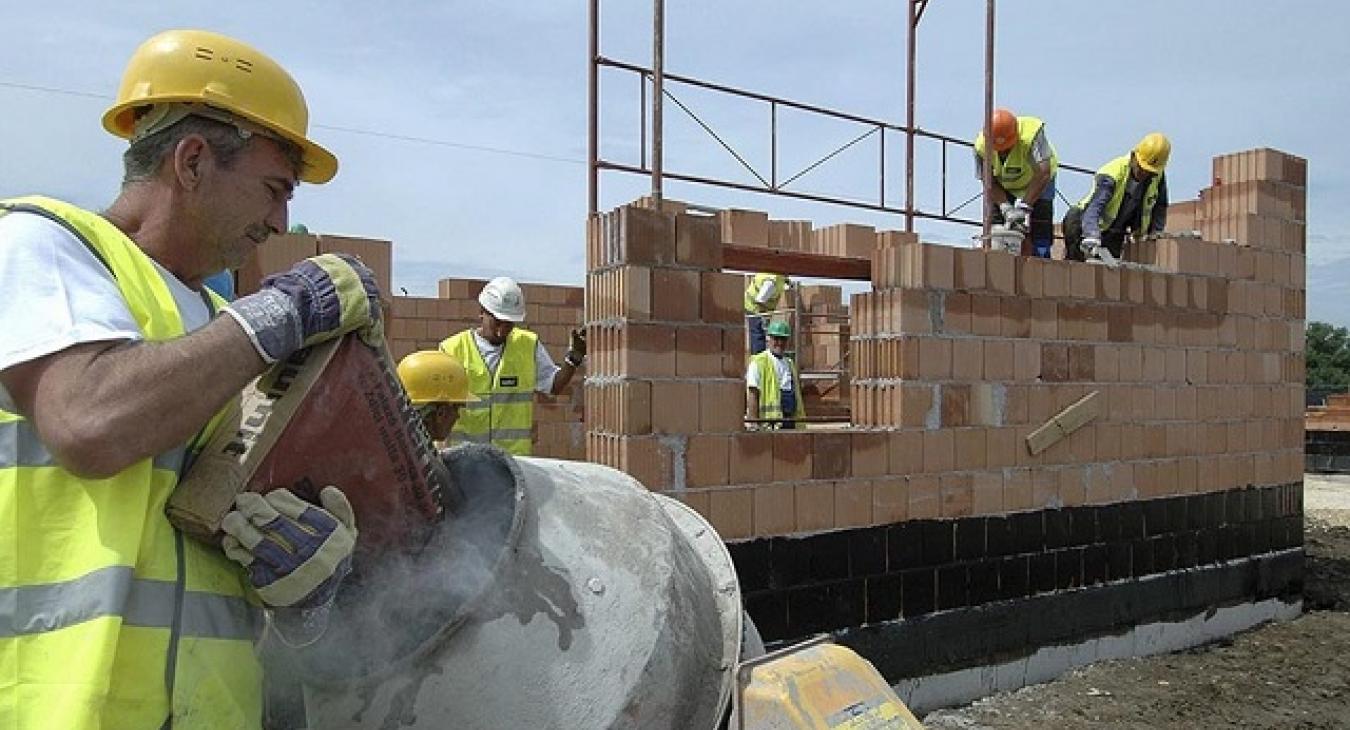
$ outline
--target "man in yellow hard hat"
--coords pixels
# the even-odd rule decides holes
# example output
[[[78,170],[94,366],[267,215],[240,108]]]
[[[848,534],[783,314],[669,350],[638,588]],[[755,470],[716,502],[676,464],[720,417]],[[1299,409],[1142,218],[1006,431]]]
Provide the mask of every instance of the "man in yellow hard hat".
[[[1014,231],[1029,232],[1032,245],[1031,253],[1038,257],[1049,258],[1053,241],[1055,182],[1058,163],[1057,155],[1046,134],[1044,121],[1036,117],[1014,115],[1009,109],[995,109],[991,119],[994,155],[991,159],[993,187],[986,209],[986,216],[993,224],[1004,224]],[[986,144],[982,130],[977,137],[974,146],[977,178],[982,179]]]
[[[489,282],[479,293],[480,318],[478,327],[464,330],[442,341],[438,348],[463,364],[468,374],[470,391],[480,398],[479,402],[465,405],[453,430],[453,439],[457,442],[491,443],[514,455],[529,456],[532,450],[533,406],[534,393],[558,395],[565,391],[587,353],[585,332],[581,329],[572,330],[567,354],[562,365],[555,364],[536,334],[520,326],[526,315],[524,295],[519,285],[510,277],[498,277]]]
[[[791,335],[791,328],[785,321],[774,321],[767,326],[768,348],[750,358],[746,373],[747,399],[746,419],[752,429],[794,429],[798,420],[806,416],[801,390],[800,374],[794,361],[787,353],[788,342]]]
[[[0,728],[258,728],[261,724],[261,669],[253,648],[261,625],[256,603],[275,609],[273,625],[319,628],[348,565],[356,534],[350,506],[337,488],[323,489],[320,506],[304,502],[287,490],[241,496],[225,519],[226,551],[184,537],[166,519],[164,507],[195,447],[204,442],[226,407],[255,376],[300,348],[353,331],[381,339],[378,294],[372,274],[354,258],[318,256],[265,280],[260,291],[226,304],[202,285],[215,272],[235,268],[272,234],[286,230],[289,200],[299,181],[324,183],[336,173],[336,157],[309,139],[307,105],[294,79],[270,58],[242,42],[209,32],[177,30],[154,35],[134,52],[103,127],[128,141],[121,192],[103,213],[38,196],[0,201],[0,496],[0,592],[8,598],[0,644],[7,679],[0,683]]]
[[[786,275],[774,273],[757,273],[749,277],[744,295],[744,308],[749,338],[749,354],[753,355],[765,350],[766,346],[765,328],[768,320],[779,308],[790,281]]]
[[[1063,224],[1067,256],[1076,260],[1093,260],[1113,264],[1121,257],[1127,233],[1136,241],[1165,230],[1168,201],[1165,170],[1171,151],[1170,141],[1162,133],[1154,132],[1145,136],[1128,155],[1118,157],[1104,164],[1094,175],[1093,187],[1085,198],[1067,211]]]
[[[437,442],[446,442],[458,418],[460,408],[467,403],[477,403],[480,399],[469,391],[468,378],[464,367],[456,358],[438,350],[413,352],[402,359],[397,366],[397,372],[411,402],[417,409],[432,438]]]

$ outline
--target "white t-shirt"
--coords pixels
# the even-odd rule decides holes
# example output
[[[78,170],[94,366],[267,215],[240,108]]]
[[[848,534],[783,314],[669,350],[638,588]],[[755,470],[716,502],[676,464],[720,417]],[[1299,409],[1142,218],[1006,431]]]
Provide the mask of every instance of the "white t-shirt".
[[[547,394],[551,392],[555,376],[560,369],[553,361],[541,342],[536,340],[535,358],[536,370],[535,391],[540,393]],[[494,345],[487,341],[475,328],[472,333],[479,352],[490,374],[494,376],[501,359],[505,343],[501,345]]]
[[[772,357],[780,391],[793,391],[793,380],[789,360],[786,356],[782,357],[777,356],[770,352]],[[748,366],[745,378],[748,386],[761,391],[760,382],[759,368],[753,360]]]
[[[113,340],[138,340],[143,337],[109,270],[86,246],[61,225],[37,214],[17,212],[0,216],[0,326],[0,371],[83,343]],[[199,292],[192,290],[156,263],[182,314],[186,331],[198,329],[211,320],[210,310]],[[15,410],[8,391],[0,384],[0,410]]]

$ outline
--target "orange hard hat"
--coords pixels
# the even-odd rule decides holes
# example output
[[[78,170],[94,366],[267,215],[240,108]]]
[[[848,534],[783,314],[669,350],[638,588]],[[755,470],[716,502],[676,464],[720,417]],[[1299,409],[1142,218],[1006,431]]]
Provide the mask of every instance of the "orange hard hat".
[[[999,108],[994,111],[991,118],[991,126],[993,141],[993,148],[1000,153],[1007,152],[1015,145],[1019,136],[1017,116],[1005,108]]]

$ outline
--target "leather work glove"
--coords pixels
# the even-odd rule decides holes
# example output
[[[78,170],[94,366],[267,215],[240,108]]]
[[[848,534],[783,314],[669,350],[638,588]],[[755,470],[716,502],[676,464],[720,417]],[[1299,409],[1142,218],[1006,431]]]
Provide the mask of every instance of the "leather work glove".
[[[353,509],[344,494],[334,486],[327,486],[319,494],[322,507],[308,503],[286,489],[278,489],[263,495],[247,491],[236,496],[235,509],[226,514],[222,522],[224,533],[223,548],[227,556],[248,568],[250,581],[264,603],[270,606],[306,608],[329,605],[349,568],[357,534]]]
[[[575,367],[579,366],[587,354],[587,347],[586,332],[582,327],[571,330],[570,334],[569,349],[565,359],[567,363]]]
[[[259,292],[239,298],[222,309],[239,323],[264,361],[271,364],[283,359],[296,350],[357,330],[369,344],[377,344],[383,337],[378,288],[372,272],[356,257],[345,254],[325,254],[303,260],[286,272],[271,275],[264,279]]]

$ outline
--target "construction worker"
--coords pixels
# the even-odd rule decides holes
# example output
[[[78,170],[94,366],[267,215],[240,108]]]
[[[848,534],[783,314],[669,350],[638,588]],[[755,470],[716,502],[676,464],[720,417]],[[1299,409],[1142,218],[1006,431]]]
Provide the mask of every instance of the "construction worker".
[[[764,351],[766,346],[765,331],[766,321],[778,308],[789,283],[788,277],[782,274],[768,273],[757,273],[750,277],[744,296],[744,307],[750,342],[749,354],[753,355]]]
[[[1121,257],[1127,231],[1137,241],[1165,230],[1168,201],[1165,170],[1171,151],[1170,141],[1161,133],[1154,132],[1145,136],[1128,155],[1115,158],[1102,166],[1094,176],[1092,188],[1086,197],[1066,213],[1063,228],[1068,256],[1075,260],[1096,260],[1111,264]]]
[[[337,158],[307,137],[307,107],[296,81],[274,61],[243,42],[205,31],[177,30],[155,35],[134,52],[103,126],[128,141],[121,192],[102,214],[37,196],[0,201],[0,467],[0,595],[5,595],[0,645],[6,679],[0,683],[0,726],[15,728],[259,728],[262,721],[260,667],[253,649],[263,618],[252,605],[273,606],[274,623],[311,629],[324,613],[349,565],[356,532],[350,506],[335,487],[321,491],[322,506],[306,503],[285,489],[238,497],[224,521],[225,550],[183,537],[165,517],[164,506],[195,446],[205,441],[223,411],[253,377],[302,347],[356,330],[382,338],[374,276],[355,259],[330,255],[307,259],[228,305],[203,287],[206,276],[239,266],[269,235],[286,229],[288,200],[298,182],[324,183],[336,174]]]
[[[986,216],[992,224],[1008,226],[1011,230],[1030,233],[1033,255],[1049,259],[1054,235],[1054,200],[1058,157],[1046,135],[1044,122],[1037,117],[1015,115],[1006,108],[995,109],[991,119],[994,155],[991,161],[993,185],[986,209]],[[983,179],[983,164],[986,146],[983,131],[977,135],[974,147],[977,179]]]
[[[453,431],[453,440],[494,444],[511,454],[529,456],[532,450],[533,392],[554,395],[563,394],[587,353],[584,329],[571,330],[569,348],[562,366],[555,364],[536,334],[518,325],[525,320],[525,300],[520,286],[510,277],[499,277],[490,281],[479,293],[480,319],[478,327],[462,331],[442,341],[438,348],[463,364],[468,374],[470,390],[480,401],[465,404]]]
[[[747,420],[752,429],[761,428],[795,429],[795,420],[806,417],[802,397],[800,375],[794,360],[786,354],[791,331],[787,322],[775,321],[767,326],[768,349],[752,356],[746,372],[747,394]]]
[[[461,407],[466,403],[476,403],[480,399],[469,391],[468,377],[464,367],[456,358],[439,350],[425,350],[411,353],[403,358],[397,366],[397,372],[411,402],[417,409],[434,441],[443,442],[447,440],[458,418]]]

